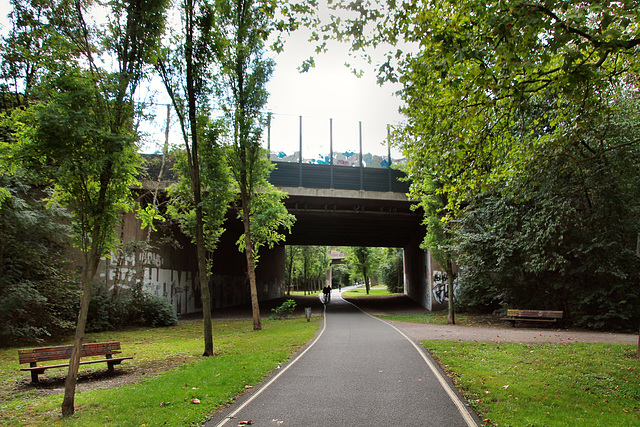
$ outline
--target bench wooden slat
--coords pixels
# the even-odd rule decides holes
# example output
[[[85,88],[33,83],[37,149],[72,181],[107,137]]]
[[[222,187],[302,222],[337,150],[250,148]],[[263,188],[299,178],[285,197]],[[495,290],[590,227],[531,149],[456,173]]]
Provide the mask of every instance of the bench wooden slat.
[[[548,322],[550,323],[557,322],[558,320],[563,318],[563,311],[545,310],[532,310],[512,309],[508,309],[506,317],[501,318],[501,320],[509,320],[515,328],[516,321]]]
[[[507,309],[507,317],[530,317],[534,318],[538,317],[543,318],[554,318],[559,319],[563,317],[563,311],[541,310],[529,310],[511,309]]]
[[[84,361],[79,362],[80,365],[84,365],[98,363],[107,363],[112,365],[119,364],[124,360],[133,359],[132,355],[127,357],[123,357],[117,358],[96,360]],[[47,369],[54,368],[60,368],[67,367],[70,365],[68,364],[44,365],[32,367],[24,367],[19,370],[23,371],[36,371],[42,373]]]
[[[73,346],[57,346],[53,347],[47,347],[28,349],[22,349],[18,350],[20,364],[27,363],[66,359],[70,359]],[[81,357],[98,356],[108,354],[115,354],[120,353],[120,342],[107,342],[103,343],[93,343],[83,344],[81,353]]]

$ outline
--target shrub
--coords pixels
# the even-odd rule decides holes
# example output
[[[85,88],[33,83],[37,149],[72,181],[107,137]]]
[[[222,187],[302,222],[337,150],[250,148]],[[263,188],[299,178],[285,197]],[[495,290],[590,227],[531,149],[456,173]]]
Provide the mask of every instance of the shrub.
[[[115,299],[108,295],[107,290],[102,286],[98,286],[94,285],[88,310],[86,330],[88,332],[98,332],[115,329],[115,326],[112,322],[112,317],[118,318],[115,314]]]
[[[295,301],[291,299],[284,301],[280,306],[272,309],[273,314],[269,317],[272,319],[284,319],[288,317],[292,314],[295,309],[296,305],[297,305]]]
[[[51,336],[59,336],[73,330],[77,316],[77,302],[79,298],[79,286],[71,277],[65,253],[71,243],[68,237],[70,231],[66,224],[69,218],[65,211],[54,205],[47,209],[42,193],[32,188],[27,178],[19,175],[0,174],[0,186],[11,195],[0,204],[0,345],[38,343]]]
[[[143,294],[140,307],[141,315],[141,321],[143,325],[153,327],[175,326],[178,322],[178,318],[173,307],[168,300],[149,294]]]
[[[91,332],[97,332],[122,328],[128,325],[136,325],[154,327],[174,326],[178,323],[178,318],[171,304],[165,299],[146,293],[139,293],[127,290],[121,289],[118,295],[114,297],[103,285],[95,285],[90,304],[86,331]]]

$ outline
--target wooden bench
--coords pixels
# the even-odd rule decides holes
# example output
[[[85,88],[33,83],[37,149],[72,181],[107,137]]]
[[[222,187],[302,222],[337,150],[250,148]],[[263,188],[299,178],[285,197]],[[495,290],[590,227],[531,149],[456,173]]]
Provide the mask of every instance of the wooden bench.
[[[501,318],[501,320],[506,320],[511,321],[513,326],[515,327],[517,321],[546,322],[553,323],[563,318],[563,311],[535,310],[508,309],[506,317]]]
[[[18,350],[20,364],[30,363],[30,367],[21,368],[22,371],[30,371],[32,382],[37,384],[38,380],[38,375],[51,368],[58,368],[69,367],[68,363],[64,364],[46,365],[37,365],[41,362],[67,359],[71,358],[73,346],[58,346],[54,347],[47,347]],[[113,355],[120,353],[120,342],[106,342],[102,343],[91,343],[82,345],[81,357],[104,356],[104,359],[95,360],[81,361],[80,365],[99,363],[108,363],[108,371],[114,371],[114,365],[119,364],[123,361],[129,359],[133,359],[133,357],[122,357],[114,358]]]

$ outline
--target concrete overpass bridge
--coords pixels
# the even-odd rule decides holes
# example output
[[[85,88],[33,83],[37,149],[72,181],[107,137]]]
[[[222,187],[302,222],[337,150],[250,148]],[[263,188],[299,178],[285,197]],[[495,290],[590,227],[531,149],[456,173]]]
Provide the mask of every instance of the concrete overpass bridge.
[[[389,168],[374,168],[278,162],[270,177],[270,182],[289,195],[285,202],[289,212],[296,216],[296,222],[285,242],[289,245],[395,247],[404,249],[405,293],[427,308],[433,308],[429,286],[429,271],[430,257],[418,247],[426,234],[421,224],[423,217],[421,211],[412,209],[413,203],[408,198],[409,183],[402,180],[405,176],[402,172]]]
[[[404,173],[388,167],[360,167],[299,163],[276,162],[276,169],[270,174],[270,182],[289,195],[285,202],[290,213],[296,216],[296,222],[286,240],[286,245],[395,247],[404,249],[405,293],[426,308],[437,309],[444,307],[445,301],[438,298],[433,279],[439,269],[430,256],[418,247],[425,235],[421,211],[412,209],[413,204],[406,196],[409,184],[402,180]],[[201,305],[195,248],[175,225],[165,225],[150,235],[151,248],[105,262],[102,276],[107,284],[143,279],[145,291],[170,299],[179,315],[197,311]],[[212,258],[213,272],[210,285],[213,308],[222,308],[250,302],[244,254],[237,249],[236,242],[243,231],[241,222],[231,214],[225,225],[226,230]],[[260,300],[266,300],[284,296],[285,245],[270,250],[261,249],[257,272]],[[119,233],[128,241],[147,239],[133,214],[128,214]]]
[[[409,189],[408,183],[400,181],[404,174],[394,169],[357,168],[325,165],[277,163],[276,168],[270,175],[270,182],[289,195],[285,202],[290,213],[294,214],[297,219],[291,234],[287,239],[287,244],[296,245],[355,246],[404,247],[416,238],[422,239],[424,232],[420,224],[422,217],[421,212],[410,209],[413,203],[409,201],[406,195]]]

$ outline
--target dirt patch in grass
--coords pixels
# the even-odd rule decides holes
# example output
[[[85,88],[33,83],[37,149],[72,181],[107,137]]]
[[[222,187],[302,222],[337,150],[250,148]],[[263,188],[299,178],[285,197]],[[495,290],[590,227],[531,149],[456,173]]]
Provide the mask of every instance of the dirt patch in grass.
[[[165,356],[154,360],[148,360],[143,363],[135,359],[125,361],[111,372],[106,369],[106,364],[97,364],[88,369],[82,371],[78,374],[77,391],[85,391],[112,388],[132,384],[141,379],[156,375],[190,362],[197,361],[199,357]],[[64,393],[64,383],[69,368],[59,368],[48,370],[39,376],[39,383],[32,384],[29,372],[23,372],[23,376],[18,379],[0,384],[0,402],[8,401],[28,395],[39,397]],[[282,298],[261,302],[261,317],[266,319],[272,314],[271,309],[280,306],[286,299],[295,299],[297,308],[291,317],[305,317],[305,307],[311,307],[314,318],[322,315],[323,305],[317,296],[286,296]],[[212,317],[214,321],[235,320],[247,320],[253,318],[250,304],[236,307],[214,310]],[[202,313],[195,313],[181,317],[181,322],[196,321],[202,319]]]
[[[141,379],[161,373],[194,360],[183,357],[169,357],[141,365],[126,364],[127,360],[112,372],[105,369],[92,369],[78,373],[77,391],[83,391],[105,389],[131,384]],[[64,393],[65,381],[68,368],[60,368],[47,371],[39,376],[39,382],[35,384],[31,383],[30,375],[25,371],[25,378],[15,381],[12,387],[5,389],[6,393],[0,399],[9,401],[27,393],[34,393],[35,397],[40,397]],[[127,362],[135,362],[135,360]]]

